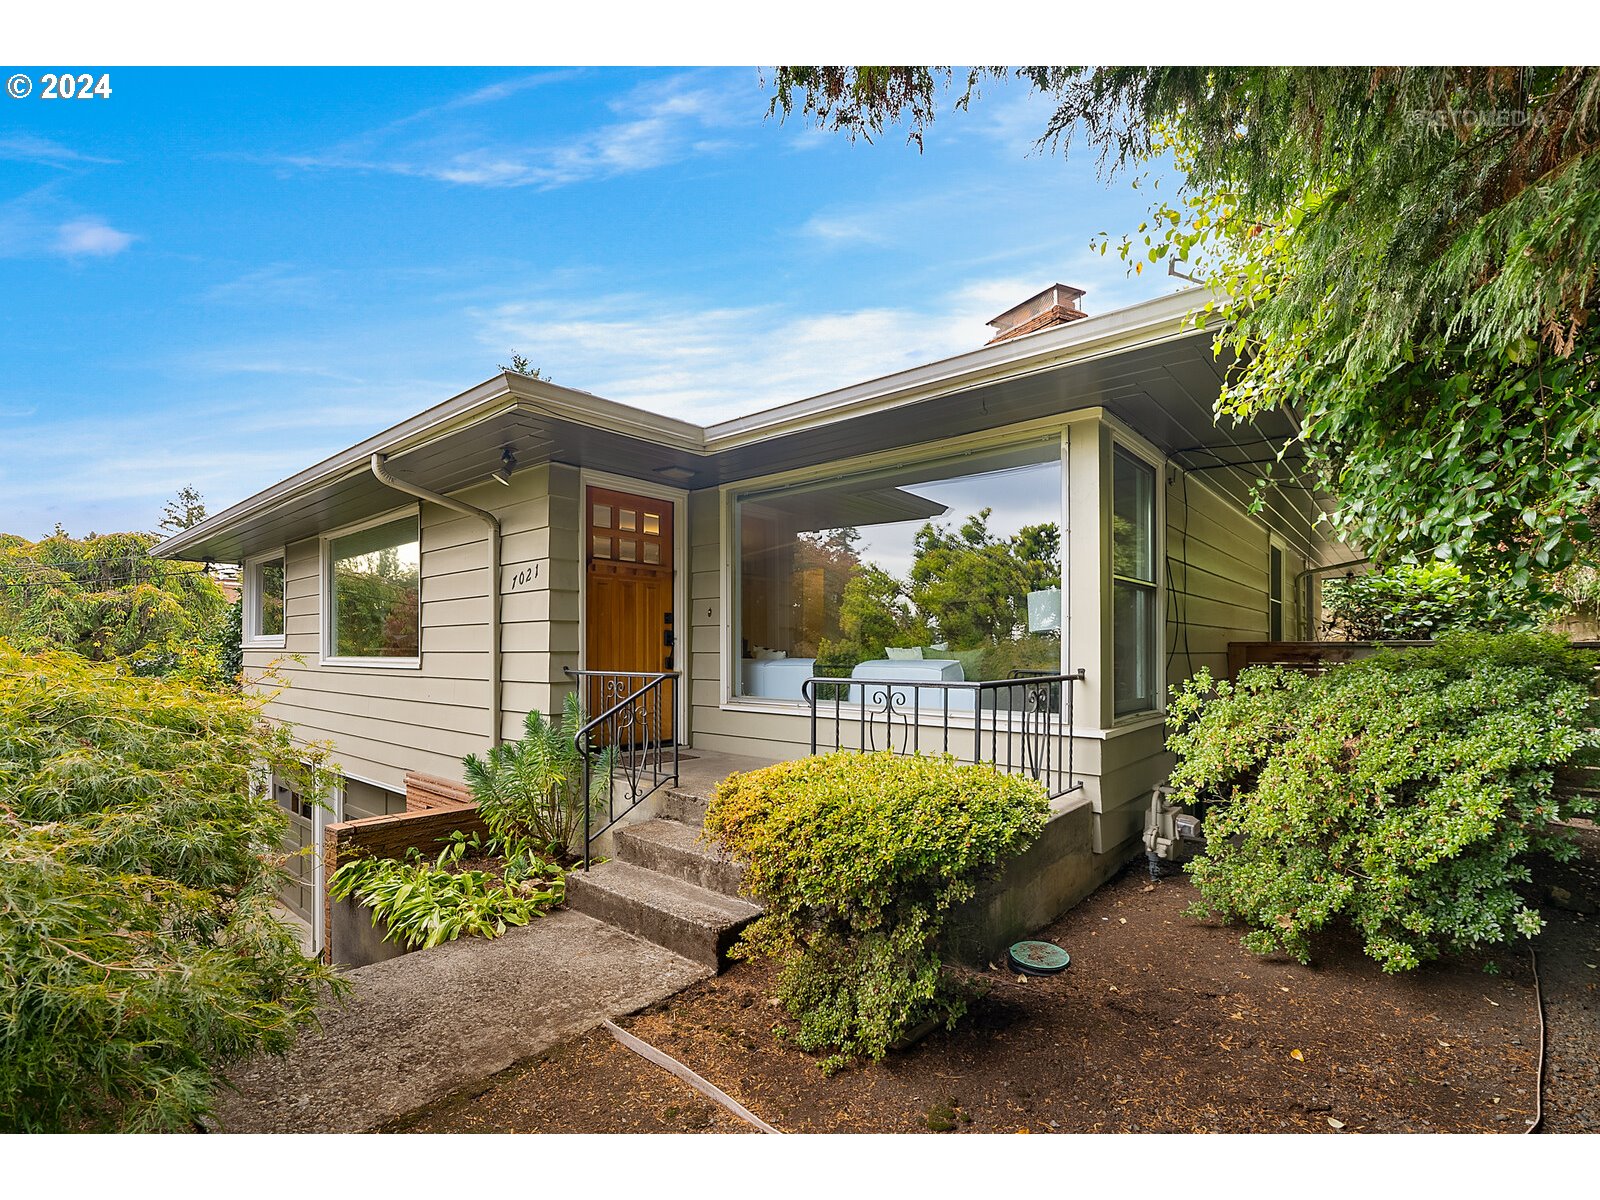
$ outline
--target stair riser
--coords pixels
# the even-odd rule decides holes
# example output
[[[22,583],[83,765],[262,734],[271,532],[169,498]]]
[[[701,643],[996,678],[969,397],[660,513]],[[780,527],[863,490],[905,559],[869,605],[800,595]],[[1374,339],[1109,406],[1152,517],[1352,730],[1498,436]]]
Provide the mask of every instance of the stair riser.
[[[658,812],[663,818],[677,821],[697,828],[703,826],[708,800],[704,797],[695,795],[691,793],[669,790]]]
[[[719,971],[727,963],[727,952],[748,920],[723,927],[704,925],[658,909],[633,898],[622,896],[588,883],[582,871],[574,871],[567,878],[566,906],[652,942],[691,960]]]
[[[719,859],[708,854],[698,854],[628,834],[626,830],[620,830],[615,839],[617,855],[621,860],[683,880],[722,894],[737,897],[743,872],[739,864]]]

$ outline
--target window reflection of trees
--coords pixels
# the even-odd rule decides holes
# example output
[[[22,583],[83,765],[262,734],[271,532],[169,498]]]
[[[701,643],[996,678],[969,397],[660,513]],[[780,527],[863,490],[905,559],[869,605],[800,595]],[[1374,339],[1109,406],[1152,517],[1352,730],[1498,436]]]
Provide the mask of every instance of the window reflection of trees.
[[[414,524],[405,523],[390,536],[411,539],[364,552],[341,556],[335,553],[333,568],[335,654],[339,657],[416,657],[419,652],[419,583]],[[378,533],[388,532],[391,527],[383,527]]]

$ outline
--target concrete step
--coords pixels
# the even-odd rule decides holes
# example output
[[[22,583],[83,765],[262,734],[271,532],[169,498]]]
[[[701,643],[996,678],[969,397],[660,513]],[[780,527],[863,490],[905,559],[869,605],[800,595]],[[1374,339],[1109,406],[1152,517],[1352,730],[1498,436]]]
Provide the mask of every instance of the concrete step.
[[[567,876],[566,906],[718,970],[741,929],[761,912],[757,906],[629,862],[615,859],[592,866],[587,872],[578,869]]]
[[[613,836],[617,858],[731,897],[737,897],[743,872],[741,865],[722,856],[719,850],[700,841],[700,828],[673,820],[653,819],[616,828]]]
[[[667,790],[659,811],[663,818],[697,828],[703,825],[709,797],[694,790],[678,788],[672,788]]]

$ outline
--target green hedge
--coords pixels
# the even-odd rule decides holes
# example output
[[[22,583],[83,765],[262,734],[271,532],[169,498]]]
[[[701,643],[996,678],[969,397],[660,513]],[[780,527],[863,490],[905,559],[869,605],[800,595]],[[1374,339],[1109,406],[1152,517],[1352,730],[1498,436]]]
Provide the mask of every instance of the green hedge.
[[[1041,832],[1050,810],[1044,789],[1034,781],[943,758],[838,752],[731,776],[718,785],[705,820],[706,834],[746,864],[745,888],[765,906],[765,914],[748,928],[736,953],[780,958],[779,997],[799,1026],[789,1034],[805,1050],[837,1050],[824,1065],[831,1069],[853,1053],[879,1059],[897,1041],[930,1018],[954,1024],[966,1002],[943,968],[940,943],[948,915],[1007,859],[1027,847]]]
[[[1590,687],[1597,658],[1547,634],[1443,636],[1433,647],[1385,652],[1314,677],[1266,667],[1244,671],[1237,684],[1214,683],[1205,671],[1174,692],[1168,745],[1179,758],[1171,782],[1184,802],[1206,801],[1206,848],[1188,868],[1208,910],[1248,926],[1245,946],[1261,954],[1281,950],[1308,962],[1314,935],[1336,921],[1349,921],[1385,971],[1403,971],[1442,954],[1490,947],[1537,933],[1543,922],[1516,889],[1529,881],[1528,856],[1541,848],[1563,859],[1576,851],[1551,823],[1596,808],[1592,797],[1557,795],[1556,768],[1592,760],[1599,745]]]

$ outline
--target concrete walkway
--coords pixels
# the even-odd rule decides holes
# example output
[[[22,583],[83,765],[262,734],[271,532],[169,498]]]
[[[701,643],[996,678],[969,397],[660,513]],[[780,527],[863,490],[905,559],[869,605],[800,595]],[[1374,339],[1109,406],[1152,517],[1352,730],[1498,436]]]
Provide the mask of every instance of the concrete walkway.
[[[656,1002],[711,974],[708,969],[577,912],[563,910],[492,940],[469,938],[349,972],[354,992],[344,1008],[331,1004],[322,1013],[322,1033],[303,1037],[285,1058],[262,1057],[243,1064],[229,1075],[238,1091],[220,1093],[213,1128],[219,1132],[369,1132],[481,1081],[599,1024]]]

